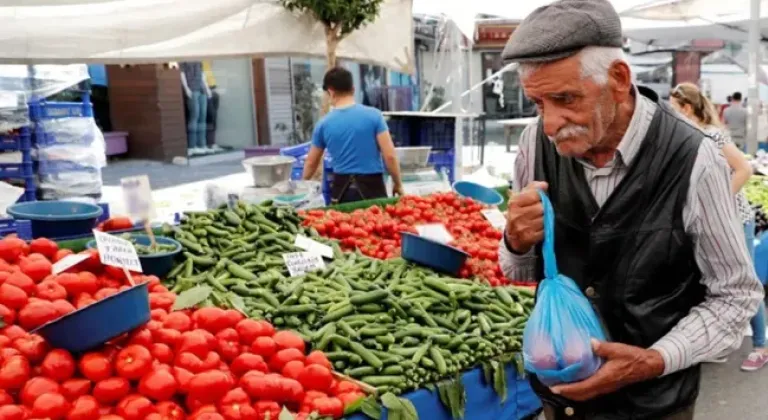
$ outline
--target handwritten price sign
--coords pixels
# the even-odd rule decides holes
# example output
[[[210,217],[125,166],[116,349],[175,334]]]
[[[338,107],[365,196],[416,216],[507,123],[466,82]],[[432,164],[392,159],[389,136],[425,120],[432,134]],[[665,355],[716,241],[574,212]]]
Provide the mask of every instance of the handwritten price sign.
[[[93,231],[100,257],[101,263],[106,265],[113,266],[136,272],[143,272],[140,261],[134,246],[130,241],[95,230]]]

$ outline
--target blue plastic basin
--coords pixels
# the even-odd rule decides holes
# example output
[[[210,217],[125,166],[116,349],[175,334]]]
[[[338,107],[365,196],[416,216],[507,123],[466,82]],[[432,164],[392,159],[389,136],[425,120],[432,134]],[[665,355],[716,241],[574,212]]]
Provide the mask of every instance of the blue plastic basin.
[[[162,278],[172,269],[175,258],[182,250],[181,244],[175,240],[167,237],[156,236],[155,239],[158,244],[171,245],[175,246],[175,250],[166,252],[149,255],[139,255],[139,259],[142,266],[142,271],[144,275],[153,275]],[[130,235],[138,244],[148,246],[152,243],[149,236],[141,234]],[[97,249],[96,240],[90,240],[86,246],[90,249]]]
[[[44,237],[52,239],[86,234],[91,232],[103,210],[100,206],[88,203],[69,201],[36,201],[17,203],[7,208],[7,213],[15,219],[20,220],[30,220],[33,238]]]
[[[503,202],[503,197],[496,190],[479,185],[479,184],[467,181],[458,181],[453,184],[453,190],[458,194],[464,197],[469,198],[484,204],[492,206],[498,205]]]
[[[74,353],[81,353],[103,345],[110,340],[134,329],[148,322],[150,318],[148,283],[142,283],[80,309],[56,320],[50,322],[32,331],[44,337],[53,348],[61,348]]]
[[[402,232],[401,254],[403,259],[432,268],[438,271],[453,275],[457,275],[469,255],[463,251],[447,245],[406,232]]]

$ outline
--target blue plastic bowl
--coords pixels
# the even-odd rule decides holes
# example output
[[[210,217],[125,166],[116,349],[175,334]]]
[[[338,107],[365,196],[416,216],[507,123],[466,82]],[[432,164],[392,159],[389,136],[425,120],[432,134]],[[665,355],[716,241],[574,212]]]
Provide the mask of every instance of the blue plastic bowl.
[[[87,203],[70,201],[36,201],[17,203],[7,208],[7,213],[15,219],[20,220],[30,220],[33,238],[46,237],[51,239],[87,234],[95,227],[97,219],[103,213],[103,209],[97,205]]]
[[[457,275],[469,255],[463,251],[447,245],[406,232],[402,232],[401,254],[404,259],[418,264],[426,266],[438,271],[453,275]]]
[[[173,267],[175,258],[182,250],[181,244],[175,240],[167,237],[157,236],[154,238],[158,244],[171,245],[175,246],[175,250],[171,251],[149,255],[139,255],[139,259],[142,266],[142,271],[144,275],[154,275],[161,278],[165,276]],[[149,236],[141,234],[130,235],[138,244],[148,246],[152,243]],[[85,246],[90,249],[97,249],[96,240],[91,240]]]
[[[148,283],[142,283],[80,309],[46,324],[32,331],[44,337],[53,348],[61,348],[74,353],[81,353],[103,345],[110,340],[134,329],[148,322],[150,318],[149,296]]]
[[[473,199],[474,200],[487,205],[494,206],[501,204],[503,201],[503,197],[496,190],[479,185],[479,184],[467,181],[458,181],[453,184],[453,190],[458,194],[464,197]]]

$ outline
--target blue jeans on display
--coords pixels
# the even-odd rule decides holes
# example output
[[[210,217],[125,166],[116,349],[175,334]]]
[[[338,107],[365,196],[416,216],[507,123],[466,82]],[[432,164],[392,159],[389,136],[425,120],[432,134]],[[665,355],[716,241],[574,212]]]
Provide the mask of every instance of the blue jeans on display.
[[[752,339],[754,348],[761,348],[765,347],[766,337],[766,309],[765,302],[761,301],[756,314],[751,320],[750,323],[753,333]],[[755,252],[755,247],[754,243],[755,237],[755,221],[751,221],[744,224],[745,233],[745,237],[747,244],[747,248],[752,259],[754,262]]]
[[[189,113],[187,122],[188,144],[188,148],[204,148],[206,145],[206,129],[207,107],[208,98],[204,92],[198,91],[193,91],[191,97],[187,98],[187,104]]]

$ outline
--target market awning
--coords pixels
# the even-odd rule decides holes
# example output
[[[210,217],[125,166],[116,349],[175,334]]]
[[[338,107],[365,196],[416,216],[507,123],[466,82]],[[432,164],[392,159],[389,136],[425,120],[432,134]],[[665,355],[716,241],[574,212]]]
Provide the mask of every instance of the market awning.
[[[176,61],[205,58],[282,55],[325,55],[325,37],[322,25],[307,17],[302,17],[289,13],[275,0],[116,0],[0,0],[0,63],[34,64],[39,63],[124,63]],[[351,35],[339,45],[338,57],[365,63],[377,64],[406,73],[413,73],[413,29],[411,0],[386,0],[379,17],[374,23]]]

